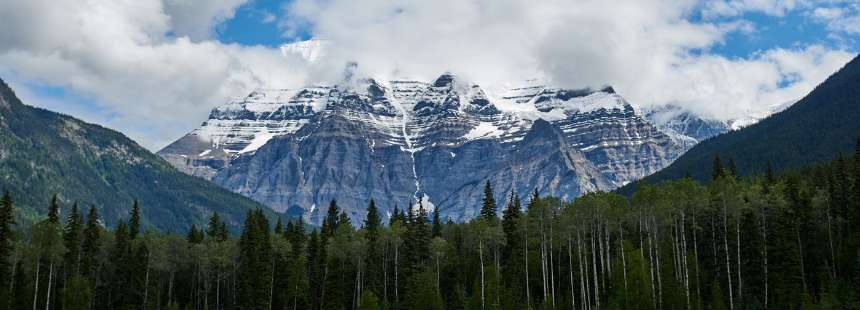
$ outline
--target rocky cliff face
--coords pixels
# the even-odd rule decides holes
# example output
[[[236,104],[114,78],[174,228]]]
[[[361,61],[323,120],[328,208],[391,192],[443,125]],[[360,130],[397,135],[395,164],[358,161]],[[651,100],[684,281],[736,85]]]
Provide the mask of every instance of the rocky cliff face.
[[[260,90],[215,109],[203,125],[158,153],[184,172],[209,179],[222,186],[270,206],[275,210],[303,216],[312,223],[319,223],[330,200],[336,199],[354,221],[362,220],[368,200],[372,197],[385,213],[398,206],[402,209],[420,199],[428,206],[439,208],[443,216],[460,221],[477,215],[484,183],[488,181],[495,187],[497,201],[504,202],[511,190],[526,195],[536,189],[543,195],[555,195],[569,199],[588,192],[612,189],[652,173],[669,164],[689,147],[656,127],[611,88],[599,90],[568,90],[536,85],[509,89],[498,93],[488,93],[481,87],[460,81],[456,76],[445,74],[432,81],[350,81],[337,86],[313,87],[291,90]]]

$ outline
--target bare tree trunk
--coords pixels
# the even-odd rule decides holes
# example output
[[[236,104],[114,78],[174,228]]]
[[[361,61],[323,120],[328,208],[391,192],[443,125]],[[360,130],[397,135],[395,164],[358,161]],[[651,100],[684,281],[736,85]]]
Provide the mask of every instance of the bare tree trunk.
[[[768,300],[769,296],[768,285],[768,254],[767,250],[768,246],[767,227],[767,208],[765,207],[762,211],[762,227],[761,231],[763,236],[763,247],[764,281],[764,309],[768,309]]]
[[[484,268],[483,255],[482,246],[482,240],[479,240],[479,254],[480,260],[481,282],[481,306],[483,310],[485,307],[485,287]]]
[[[688,257],[687,250],[686,229],[685,231],[686,221],[685,212],[682,210],[681,214],[680,231],[682,246],[682,260],[684,272],[683,278],[684,282],[685,295],[687,308],[690,309],[690,297],[689,278],[689,274]]]
[[[653,301],[654,307],[655,309],[659,309],[657,296],[656,292],[657,288],[655,277],[654,264],[653,245],[653,241],[652,234],[649,227],[651,222],[646,220],[646,231],[648,234],[649,264],[649,268],[651,279],[651,293]]]
[[[150,270],[150,255],[151,254],[147,253],[147,263],[145,277],[144,290],[143,309],[145,310],[147,305],[148,293],[148,286]]]
[[[529,239],[528,234],[528,223],[526,219],[525,228],[525,235],[523,249],[524,247],[525,267],[525,288],[527,309],[528,307],[530,310],[531,302],[530,296],[529,275],[528,251],[528,243]]]
[[[697,302],[697,308],[701,310],[701,292],[700,273],[698,260],[699,256],[698,250],[697,235],[696,230],[694,225],[692,232],[693,236],[694,252],[694,259],[696,276]],[[693,220],[695,224],[696,219],[694,215]]]
[[[53,276],[53,262],[51,262],[49,266],[49,276],[47,289],[46,304],[45,309],[48,310],[50,309],[51,293],[52,284]]]
[[[574,286],[573,271],[572,262],[572,258],[571,237],[569,232],[568,234],[568,259],[569,267],[568,265],[569,271],[570,288],[571,298],[571,309],[575,309],[575,302],[576,298],[575,297]]]
[[[40,259],[41,258],[37,257],[36,262],[37,267],[36,270],[35,285],[33,303],[33,310],[36,310],[36,308],[39,286],[40,265]]]
[[[799,228],[799,226],[796,230],[797,241],[799,250],[800,264],[801,273],[801,277],[803,288],[805,294],[807,291],[807,287],[805,275],[804,256],[803,250],[803,246],[800,235]]]
[[[399,251],[399,246],[395,244],[395,258],[394,256],[395,264],[395,281],[394,285],[395,295],[395,305],[399,307],[399,292],[398,285],[399,287],[398,280],[399,261],[398,257]]]
[[[549,283],[550,281],[550,288],[552,303],[553,307],[555,307],[555,295],[554,262],[553,247],[553,243],[552,218],[550,219],[549,228],[549,262],[548,267],[550,274]]]
[[[722,199],[723,205],[723,235],[725,255],[725,263],[727,274],[728,285],[729,303],[729,308],[732,309],[734,304],[733,299],[733,292],[732,275],[730,265],[730,257],[728,245],[727,240],[727,227],[726,223],[728,219],[727,218],[727,207],[726,203],[725,198]]]
[[[586,284],[587,275],[584,271],[588,269],[583,267],[583,258],[580,232],[577,228],[578,261],[580,277],[580,285],[581,289],[580,292],[581,296],[582,304],[586,309],[590,308],[590,295],[588,287]]]
[[[595,304],[598,309],[600,308],[600,299],[599,295],[600,295],[599,285],[597,271],[596,263],[597,255],[595,252],[597,250],[595,246],[594,232],[592,228],[591,241],[591,256],[592,268],[594,284],[594,288]]]
[[[741,304],[743,303],[743,292],[741,262],[741,251],[740,228],[740,214],[736,218],[736,241],[737,263],[738,289],[738,299]]]
[[[653,230],[654,240],[653,245],[654,243],[655,259],[655,267],[658,287],[657,292],[658,299],[657,300],[658,304],[658,308],[662,308],[662,280],[660,267],[660,263],[659,232],[659,228],[656,222],[656,218],[652,214]]]
[[[626,256],[624,246],[624,241],[623,228],[619,223],[620,245],[620,249],[622,264],[622,270],[624,283],[625,295],[625,307],[627,304],[627,297],[628,283],[626,269]]]

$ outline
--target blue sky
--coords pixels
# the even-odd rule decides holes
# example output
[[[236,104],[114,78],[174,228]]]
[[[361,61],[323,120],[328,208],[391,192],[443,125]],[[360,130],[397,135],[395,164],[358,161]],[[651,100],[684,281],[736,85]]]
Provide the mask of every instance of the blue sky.
[[[57,2],[49,0],[13,0],[0,3],[0,19],[5,30],[0,36],[0,77],[9,82],[26,102],[120,130],[154,151],[189,131],[205,119],[210,109],[257,87],[299,87],[309,83],[336,82],[345,62],[357,61],[364,75],[379,76],[402,74],[424,78],[451,70],[482,84],[513,81],[535,73],[565,88],[612,84],[626,99],[644,105],[674,103],[709,117],[724,119],[754,112],[761,106],[798,99],[860,51],[860,0],[708,0],[575,1],[481,0],[396,1],[374,0],[191,0],[183,1],[149,0],[103,3]],[[321,37],[335,45],[320,62],[310,64],[280,54],[279,45]],[[88,16],[82,23],[75,16]]]

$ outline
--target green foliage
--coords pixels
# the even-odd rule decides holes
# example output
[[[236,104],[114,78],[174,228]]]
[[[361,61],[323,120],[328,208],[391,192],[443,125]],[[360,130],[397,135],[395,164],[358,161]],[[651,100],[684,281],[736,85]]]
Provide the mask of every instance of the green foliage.
[[[63,289],[62,294],[62,308],[68,310],[85,310],[90,309],[90,302],[92,297],[91,284],[88,278],[80,276],[73,276],[67,280],[66,285]]]
[[[301,219],[276,226],[275,234],[262,210],[248,211],[241,236],[229,237],[219,216],[213,213],[205,233],[193,226],[186,237],[149,231],[132,239],[132,225],[120,221],[112,232],[99,225],[97,208],[91,206],[86,224],[73,205],[62,226],[47,219],[6,234],[9,270],[4,296],[11,308],[42,308],[49,303],[65,309],[137,309],[141,308],[232,309],[623,309],[857,309],[860,262],[852,197],[858,179],[853,158],[844,158],[778,174],[738,178],[727,172],[704,186],[688,178],[642,187],[630,199],[613,193],[590,193],[571,201],[531,194],[526,210],[520,209],[518,195],[510,193],[502,219],[479,217],[467,223],[440,223],[436,231],[422,200],[384,225],[374,202],[368,204],[368,218],[360,228],[354,227],[335,203],[330,206],[323,228],[305,233]],[[11,196],[0,210],[11,210]]]
[[[799,101],[787,109],[748,127],[732,131],[701,142],[677,159],[668,167],[642,181],[626,187],[625,192],[632,192],[638,184],[651,183],[682,178],[689,174],[693,179],[704,182],[712,177],[712,172],[701,168],[708,167],[717,152],[724,158],[737,159],[737,172],[739,176],[750,175],[765,171],[768,165],[777,170],[799,167],[812,163],[830,160],[840,153],[849,152],[854,146],[853,138],[860,136],[860,83],[860,57],[856,57]]]
[[[21,223],[32,224],[44,218],[47,213],[55,221],[60,219],[49,214],[58,214],[49,211],[53,206],[75,201],[87,204],[98,202],[104,225],[113,227],[122,218],[127,218],[127,206],[138,199],[142,212],[153,227],[162,231],[184,231],[193,223],[202,224],[209,212],[218,211],[236,231],[246,210],[264,207],[249,199],[221,188],[205,180],[185,174],[175,169],[167,162],[118,132],[64,115],[24,105],[4,82],[0,79],[0,101],[7,103],[0,108],[0,172],[3,177],[1,187],[16,197],[16,215]],[[57,203],[48,205],[45,195],[57,194]],[[274,212],[267,211],[271,217]]]

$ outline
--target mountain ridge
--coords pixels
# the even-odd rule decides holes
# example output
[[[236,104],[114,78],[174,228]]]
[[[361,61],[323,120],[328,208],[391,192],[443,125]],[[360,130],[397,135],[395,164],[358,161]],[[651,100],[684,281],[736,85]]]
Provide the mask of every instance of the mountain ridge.
[[[34,221],[46,213],[50,197],[57,193],[64,206],[76,201],[83,210],[93,203],[98,208],[106,226],[114,225],[120,218],[126,218],[134,200],[140,200],[145,226],[165,230],[185,230],[193,223],[202,224],[214,210],[220,212],[231,228],[238,228],[245,210],[264,207],[257,203],[175,170],[170,164],[120,133],[98,125],[84,122],[67,115],[25,105],[4,81],[0,80],[0,167],[3,177],[0,184],[13,195],[19,217],[28,222]]]

